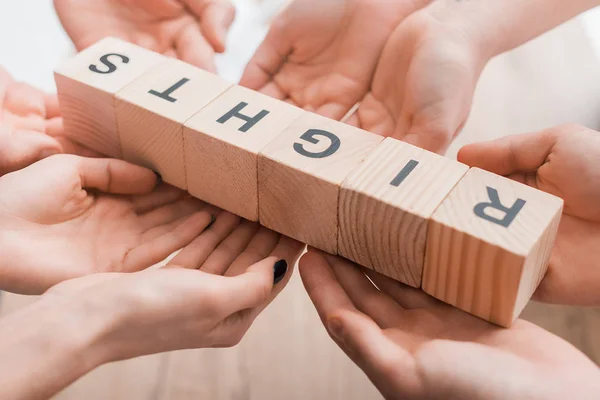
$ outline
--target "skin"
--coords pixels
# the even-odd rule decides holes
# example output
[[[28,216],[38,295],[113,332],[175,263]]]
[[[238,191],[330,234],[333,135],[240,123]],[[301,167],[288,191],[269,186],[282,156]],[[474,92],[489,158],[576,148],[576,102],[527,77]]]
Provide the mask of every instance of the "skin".
[[[334,341],[365,373],[387,399],[505,399],[509,398],[538,399],[591,398],[600,396],[600,372],[595,364],[567,342],[526,321],[518,320],[511,329],[499,328],[431,298],[423,292],[406,286],[337,257],[330,256],[311,248],[300,260],[300,271],[304,285],[325,327]]]
[[[58,15],[63,26],[79,51],[106,36],[115,36],[147,48],[182,60],[210,71],[215,71],[214,55],[224,51],[227,32],[234,18],[235,10],[229,1],[225,0],[101,0],[92,2],[85,0],[55,0],[54,4]]]
[[[457,158],[465,164],[510,177],[533,187],[563,198],[565,202],[564,211],[547,273],[536,292],[535,298],[545,302],[596,307],[600,302],[600,251],[597,246],[600,239],[600,172],[597,167],[597,162],[600,158],[600,133],[578,125],[564,125],[539,132],[522,135],[509,136],[493,141],[468,145],[461,149]]]
[[[259,313],[285,288],[291,276],[292,269],[304,245],[255,225],[253,235],[242,246],[239,239],[232,241],[228,247],[228,258],[212,264],[216,270],[205,272],[202,264],[193,262],[204,258],[208,237],[200,237],[164,268],[128,274],[118,273],[92,275],[67,281],[54,287],[35,304],[0,320],[0,394],[2,398],[34,399],[51,397],[63,388],[93,369],[105,363],[153,353],[192,348],[236,346]],[[279,260],[285,260],[290,268],[275,275],[274,265]]]

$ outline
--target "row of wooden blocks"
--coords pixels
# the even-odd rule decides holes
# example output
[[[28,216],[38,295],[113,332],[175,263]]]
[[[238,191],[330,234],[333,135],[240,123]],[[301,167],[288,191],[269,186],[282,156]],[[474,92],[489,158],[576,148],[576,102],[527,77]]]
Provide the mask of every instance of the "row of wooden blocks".
[[[157,170],[166,182],[190,192],[193,196],[332,254],[338,254],[409,285],[421,288],[432,296],[499,325],[510,326],[529,299],[545,273],[562,210],[562,200],[513,181],[463,164],[390,138],[386,138],[328,119],[231,83],[195,67],[113,38],[106,38],[64,63],[55,74],[66,131],[82,144],[111,157],[119,158]]]

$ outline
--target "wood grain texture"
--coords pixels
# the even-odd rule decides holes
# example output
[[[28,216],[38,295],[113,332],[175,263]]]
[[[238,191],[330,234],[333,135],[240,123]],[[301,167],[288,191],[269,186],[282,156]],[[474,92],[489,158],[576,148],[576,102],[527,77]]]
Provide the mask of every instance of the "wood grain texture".
[[[467,171],[468,167],[450,159],[387,137],[342,184],[339,205],[339,254],[357,263],[414,287],[420,287],[424,261],[428,222],[429,218]]]
[[[229,88],[232,84],[210,73],[175,59],[167,59],[130,84],[116,95],[116,112],[123,159],[152,169],[160,173],[164,181],[182,189],[187,189],[183,137],[183,123]]]
[[[249,220],[258,221],[258,154],[264,147],[303,113],[302,109],[240,86],[233,86],[186,122],[184,126],[184,140],[188,187],[188,191],[194,196]],[[247,120],[234,115],[243,115]]]
[[[464,177],[432,216],[428,235],[423,284],[423,290],[433,296],[456,307],[499,325],[507,327],[517,318],[544,276],[562,212],[563,203],[561,199],[516,182],[473,167]],[[507,226],[497,223],[508,214],[488,206],[484,214],[495,218],[497,222],[483,218],[474,211],[478,204],[490,203],[489,187],[497,191],[501,204],[508,208],[523,200],[523,206]]]
[[[338,214],[338,203],[340,187],[343,181],[384,138],[336,121],[307,112],[295,121],[289,128],[274,139],[259,155],[259,220],[262,225],[332,254],[337,254]],[[317,134],[306,136],[312,130],[321,130]],[[333,136],[328,138],[321,133],[324,131]]]
[[[165,59],[161,55],[114,38],[105,38],[62,64],[55,72],[55,78],[61,110],[63,117],[66,136],[85,146],[108,156],[120,158],[121,152],[115,114],[115,94],[141,75]],[[108,56],[105,60],[113,65],[115,71],[107,73],[112,69],[100,60],[106,54],[119,54]]]

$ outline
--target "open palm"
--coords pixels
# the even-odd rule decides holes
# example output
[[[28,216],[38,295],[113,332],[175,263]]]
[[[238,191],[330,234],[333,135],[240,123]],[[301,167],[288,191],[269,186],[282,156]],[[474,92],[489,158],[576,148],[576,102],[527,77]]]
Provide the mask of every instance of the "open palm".
[[[248,65],[241,80],[242,85],[334,119],[341,119],[366,93],[382,49],[388,37],[400,21],[416,9],[430,1],[424,0],[333,0],[324,2],[319,0],[295,0],[274,22],[267,36]]]
[[[214,71],[214,52],[224,52],[226,34],[234,16],[234,9],[227,0],[98,0],[94,1],[82,0],[55,0],[55,7],[63,25],[78,50],[84,49],[99,40],[107,36],[114,36],[167,55],[175,57],[205,69]]]
[[[3,289],[23,293],[39,293],[62,280],[98,272],[131,272],[146,268],[162,260],[172,253],[193,241],[215,218],[218,210],[197,200],[187,197],[184,192],[164,185],[155,189],[156,177],[152,171],[117,160],[83,158],[69,155],[55,155],[38,162],[22,170],[0,177],[0,233],[2,240]]]

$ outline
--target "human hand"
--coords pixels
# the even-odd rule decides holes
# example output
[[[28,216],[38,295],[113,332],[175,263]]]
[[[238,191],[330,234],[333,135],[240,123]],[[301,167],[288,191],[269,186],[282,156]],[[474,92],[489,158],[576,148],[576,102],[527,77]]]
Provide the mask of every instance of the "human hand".
[[[2,254],[0,272],[2,289],[20,293],[41,293],[49,287],[66,279],[98,272],[128,272],[140,270],[162,260],[175,251],[190,243],[209,225],[216,215],[217,209],[186,196],[183,192],[165,185],[155,188],[158,179],[152,171],[118,160],[84,158],[68,155],[55,155],[40,161],[24,169],[0,177],[0,243]]]
[[[58,15],[66,31],[73,41],[77,49],[81,50],[107,36],[114,36],[147,48],[176,58],[210,71],[215,71],[214,57],[216,52],[220,53],[224,51],[227,31],[234,18],[235,10],[228,0],[101,0],[91,2],[86,0],[55,0],[54,4]]]
[[[501,175],[505,175],[538,189],[564,198],[564,211],[546,275],[534,295],[537,300],[554,303],[588,306],[600,305],[600,201],[600,173],[597,164],[600,159],[600,133],[584,127],[575,125],[565,125],[530,134],[510,136],[488,142],[471,144],[462,148],[457,158],[465,164],[488,170]]]
[[[390,136],[435,152],[443,153],[452,140],[462,129],[470,112],[475,88],[483,68],[492,55],[483,51],[478,39],[478,34],[465,27],[462,19],[449,9],[458,6],[441,1],[415,12],[399,25],[389,38],[381,55],[369,92],[364,98],[357,111],[347,122],[369,131],[385,136]]]
[[[48,398],[89,371],[104,363],[152,353],[191,348],[233,346],[239,342],[256,317],[284,288],[292,275],[291,270],[304,245],[252,223],[243,222],[235,228],[235,218],[229,213],[224,220],[218,218],[214,225],[183,250],[167,267],[128,274],[117,273],[97,274],[66,281],[50,289],[38,302],[1,320],[0,327],[0,385],[0,397],[5,398]],[[206,261],[206,252],[227,226],[233,229]]]
[[[300,272],[307,291],[331,337],[364,372],[387,399],[500,399],[517,398],[538,399],[595,398],[600,395],[600,374],[597,366],[567,342],[526,321],[518,320],[511,329],[500,328],[435,300],[419,290],[411,288],[369,270],[365,270],[343,259],[311,249],[300,260]]]
[[[50,155],[59,153],[63,150],[60,142],[47,134],[47,125],[54,124],[59,115],[58,104],[56,97],[45,93],[27,84],[15,81],[6,70],[0,67],[0,176],[25,167],[34,162]]]
[[[300,107],[334,119],[341,119],[366,93],[382,49],[387,39],[398,23],[411,13],[432,0],[332,0],[325,2],[317,0],[295,0],[274,22],[267,36],[249,63],[241,80],[241,84],[279,99],[288,101]]]

